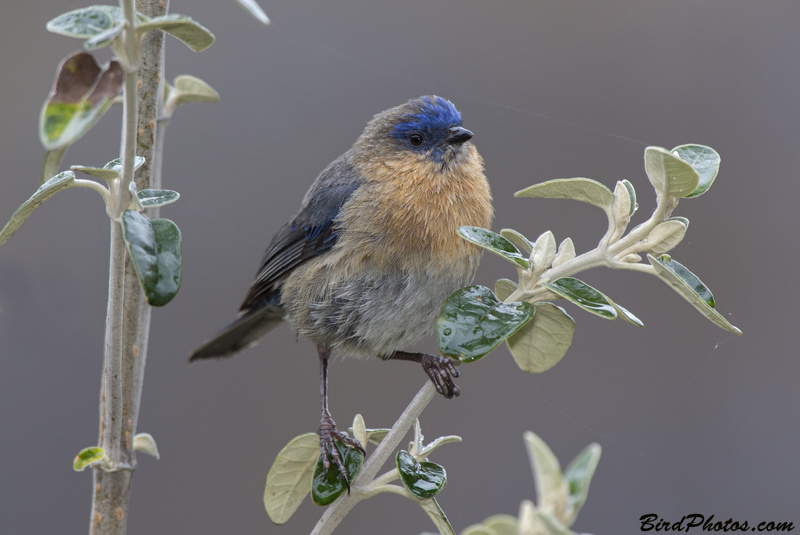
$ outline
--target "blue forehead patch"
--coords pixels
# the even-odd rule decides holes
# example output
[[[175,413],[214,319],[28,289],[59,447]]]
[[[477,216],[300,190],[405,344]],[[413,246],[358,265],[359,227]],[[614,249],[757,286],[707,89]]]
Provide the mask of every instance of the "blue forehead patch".
[[[446,136],[450,127],[463,125],[461,115],[451,102],[440,97],[425,96],[408,102],[408,106],[416,108],[416,110],[408,112],[400,118],[401,122],[392,128],[392,135],[397,138],[404,139],[414,132],[427,133],[439,133],[442,137]]]

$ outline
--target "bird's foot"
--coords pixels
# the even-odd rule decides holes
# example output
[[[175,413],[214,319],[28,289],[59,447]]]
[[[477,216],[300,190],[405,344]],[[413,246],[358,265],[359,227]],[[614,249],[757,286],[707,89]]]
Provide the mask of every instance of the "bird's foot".
[[[437,392],[449,399],[460,395],[460,388],[453,382],[453,378],[461,376],[456,365],[461,361],[439,355],[420,354],[420,362],[424,370],[436,388]]]
[[[328,411],[324,410],[321,416],[318,431],[320,442],[320,449],[323,466],[323,475],[326,476],[331,465],[331,460],[335,464],[341,477],[345,483],[349,494],[350,491],[350,483],[346,468],[337,448],[335,446],[335,441],[366,454],[364,449],[358,440],[338,431],[335,423]]]

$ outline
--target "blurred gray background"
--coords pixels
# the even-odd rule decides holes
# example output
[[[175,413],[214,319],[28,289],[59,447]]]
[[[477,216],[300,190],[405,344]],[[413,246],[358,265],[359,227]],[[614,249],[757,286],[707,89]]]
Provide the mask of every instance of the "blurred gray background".
[[[374,113],[430,92],[453,99],[485,160],[497,211],[494,230],[512,226],[533,238],[550,228],[559,240],[571,236],[580,252],[594,247],[606,227],[600,210],[569,201],[514,199],[512,193],[538,181],[584,175],[610,185],[626,177],[638,188],[641,223],[656,205],[642,167],[646,145],[708,144],[722,153],[722,171],[708,195],[682,202],[675,213],[691,219],[689,234],[672,254],[711,286],[720,312],[745,332],[740,338],[720,330],[654,277],[597,269],[580,276],[640,316],[646,328],[603,320],[566,305],[578,324],[574,344],[562,362],[549,372],[532,376],[519,371],[505,347],[463,370],[459,400],[435,399],[421,419],[425,436],[460,434],[465,442],[443,448],[432,458],[446,467],[450,482],[438,499],[458,531],[495,513],[516,514],[521,500],[535,497],[522,440],[525,429],[539,433],[565,465],[589,442],[599,442],[604,451],[586,504],[573,529],[598,534],[637,533],[640,516],[653,513],[674,522],[691,513],[750,522],[799,521],[800,473],[797,242],[800,5],[795,0],[525,1],[446,0],[401,2],[261,0],[274,24],[262,28],[231,0],[171,1],[171,12],[187,13],[215,32],[217,43],[201,55],[168,37],[167,78],[186,73],[201,77],[221,93],[221,102],[179,108],[168,131],[163,186],[181,191],[181,201],[162,210],[183,232],[184,274],[182,290],[169,306],[155,310],[139,428],[156,436],[162,460],[141,456],[134,480],[129,531],[133,534],[308,533],[323,510],[306,502],[285,527],[271,524],[261,504],[265,475],[276,454],[292,436],[316,429],[319,407],[316,351],[283,326],[256,348],[231,360],[187,364],[188,353],[233,318],[270,237],[296,209],[308,185],[327,164],[350,146]],[[71,470],[73,455],[96,441],[107,284],[108,223],[101,201],[93,191],[72,188],[43,205],[0,251],[0,532],[11,534],[85,533],[90,513],[91,475]],[[0,163],[0,219],[5,220],[36,189],[43,151],[37,137],[38,115],[59,61],[81,43],[45,32],[46,21],[83,3],[31,0],[5,3],[0,24]],[[343,428],[360,411],[370,427],[389,426],[426,379],[417,365],[344,360],[332,365],[330,394],[333,415]],[[418,507],[392,494],[359,505],[340,526],[341,533],[413,534],[434,529]],[[118,154],[120,108],[116,108],[66,154],[65,164],[101,165]],[[486,285],[515,273],[500,259],[485,257],[476,281]],[[435,350],[429,338],[419,348]]]

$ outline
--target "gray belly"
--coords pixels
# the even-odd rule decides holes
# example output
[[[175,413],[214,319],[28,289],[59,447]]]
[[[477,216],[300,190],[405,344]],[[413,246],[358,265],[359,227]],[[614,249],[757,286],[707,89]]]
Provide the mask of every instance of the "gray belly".
[[[387,356],[397,350],[402,350],[433,330],[442,305],[451,293],[470,282],[477,266],[477,255],[444,270],[438,269],[433,264],[425,266],[414,265],[412,269],[397,268],[383,271],[343,269],[334,262],[311,262],[301,267],[287,280],[283,290],[282,303],[287,312],[286,320],[297,330],[299,335],[319,345],[330,348],[336,353],[358,356]],[[359,272],[362,276],[352,276],[353,271]]]

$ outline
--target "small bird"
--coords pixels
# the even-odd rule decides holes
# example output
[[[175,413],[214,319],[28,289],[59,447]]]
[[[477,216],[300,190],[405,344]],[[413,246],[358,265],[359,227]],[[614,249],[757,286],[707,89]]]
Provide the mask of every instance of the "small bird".
[[[439,393],[449,399],[461,393],[453,378],[460,376],[453,358],[401,350],[433,330],[442,305],[451,293],[471,282],[480,260],[481,249],[460,238],[456,231],[463,224],[489,228],[493,215],[492,200],[481,157],[470,141],[474,134],[462,126],[461,115],[450,101],[436,96],[423,96],[375,115],[352,147],[323,170],[307,192],[296,215],[278,231],[267,248],[254,281],[234,321],[191,355],[190,360],[229,356],[259,341],[266,333],[285,320],[299,335],[318,346],[322,411],[318,431],[325,474],[333,460],[349,489],[347,474],[334,441],[364,452],[361,443],[338,430],[328,409],[327,392],[328,359],[332,353],[419,362]]]

